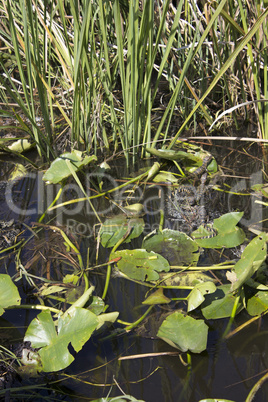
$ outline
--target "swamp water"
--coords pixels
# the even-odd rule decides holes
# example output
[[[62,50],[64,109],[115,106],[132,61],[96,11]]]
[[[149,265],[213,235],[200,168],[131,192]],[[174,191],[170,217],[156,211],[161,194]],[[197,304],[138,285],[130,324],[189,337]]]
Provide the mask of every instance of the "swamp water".
[[[12,400],[72,400],[81,401],[122,395],[122,391],[135,398],[149,402],[168,402],[172,401],[195,402],[207,398],[227,399],[237,402],[244,402],[252,387],[267,371],[267,340],[268,322],[266,316],[259,318],[233,336],[221,339],[230,319],[206,320],[209,327],[207,349],[201,353],[181,353],[156,336],[159,326],[172,310],[186,310],[186,301],[173,301],[169,304],[163,304],[153,307],[145,319],[132,331],[122,333],[118,330],[123,326],[116,323],[106,330],[93,335],[78,354],[69,345],[69,351],[75,358],[72,364],[63,371],[53,374],[42,374],[37,378],[26,378],[14,376],[2,386],[10,389],[0,391],[0,396]],[[1,219],[19,221],[23,225],[24,237],[32,238],[22,251],[20,257],[21,265],[33,275],[59,281],[67,273],[71,274],[77,263],[76,255],[66,250],[62,237],[48,225],[58,225],[65,228],[67,235],[76,240],[87,267],[96,265],[97,244],[95,235],[98,221],[89,211],[87,202],[61,209],[53,209],[42,222],[49,226],[35,226],[41,230],[34,236],[30,229],[32,223],[37,221],[56,196],[60,186],[45,186],[41,174],[30,174],[13,187],[11,199],[1,201]],[[221,199],[225,204],[226,211],[245,211],[240,223],[250,241],[254,236],[250,229],[266,230],[267,207],[254,203],[263,199],[250,194],[250,188],[255,184],[263,184],[263,170],[261,149],[256,146],[231,148],[235,144],[217,142],[209,151],[222,167],[229,193],[223,193]],[[119,311],[119,320],[133,324],[148,308],[143,302],[148,295],[149,288],[120,277],[112,277],[105,300],[108,311]],[[27,327],[40,311],[19,309],[5,311],[1,318],[0,331],[3,346],[16,351],[22,341]],[[156,197],[147,182],[148,194],[147,205],[150,212],[145,215],[145,234],[156,228],[159,222]],[[22,273],[22,278],[16,282],[23,304],[36,304],[38,291]],[[106,268],[90,271],[89,280],[95,287],[95,294],[101,296],[104,288]],[[1,260],[1,274],[6,273],[19,279],[13,254]],[[204,253],[200,261],[208,266],[224,259],[217,251],[212,253]],[[244,309],[235,317],[231,330],[248,321],[251,317]],[[96,199],[93,204],[97,211],[108,216],[109,203],[104,199]],[[76,185],[69,185],[62,200],[82,197]],[[268,384],[263,384],[254,400],[263,402],[267,400]],[[98,264],[107,262],[111,250],[100,246]],[[170,298],[186,297],[189,292],[173,289],[164,292]],[[122,177],[122,161],[118,161],[110,177]],[[141,248],[141,235],[123,248],[132,249]],[[234,253],[242,253],[238,246]],[[249,195],[243,196],[232,193],[245,193]],[[27,391],[23,386],[32,386]],[[35,278],[33,282],[42,285]],[[13,202],[15,194],[19,197]],[[200,311],[195,314],[200,318]]]

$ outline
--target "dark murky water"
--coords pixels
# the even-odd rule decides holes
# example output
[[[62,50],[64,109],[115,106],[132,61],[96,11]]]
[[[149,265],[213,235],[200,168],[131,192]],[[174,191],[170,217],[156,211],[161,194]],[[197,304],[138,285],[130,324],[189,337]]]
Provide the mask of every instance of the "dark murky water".
[[[87,400],[109,396],[121,395],[118,384],[125,393],[148,402],[196,402],[205,398],[224,398],[239,402],[245,401],[250,389],[268,369],[267,340],[268,322],[266,316],[257,320],[238,334],[227,340],[220,339],[229,320],[221,320],[208,322],[210,330],[207,351],[197,355],[191,354],[191,365],[185,366],[179,356],[154,356],[119,361],[117,357],[141,354],[171,352],[176,350],[155,337],[153,325],[165,310],[156,306],[151,312],[152,320],[146,320],[145,328],[109,339],[110,330],[91,338],[76,357],[75,362],[62,373],[51,377],[49,389],[55,389],[59,400]],[[226,177],[225,183],[231,186],[232,191],[236,192],[249,189],[252,184],[263,182],[263,166],[261,162],[261,149],[257,147],[236,146],[234,150],[229,143],[217,144],[207,148],[218,160]],[[14,204],[1,202],[1,219],[16,219],[29,225],[37,220],[54,198],[59,189],[44,185],[41,174],[33,174],[22,180],[13,188],[18,197]],[[109,306],[109,311],[120,311],[120,320],[132,322],[139,318],[146,308],[142,305],[147,289],[123,279],[112,278],[106,302]],[[78,235],[82,252],[86,259],[86,250],[90,249],[90,265],[95,263],[96,243],[94,239],[94,225],[98,222],[93,216],[89,216],[88,205],[84,203],[60,213],[55,211],[46,217],[46,222],[55,219],[59,225],[67,226],[70,234],[74,231]],[[224,195],[223,199],[228,205],[229,210],[245,210],[245,215],[241,223],[243,228],[247,229],[267,217],[267,209],[255,203],[255,198],[247,196]],[[0,322],[1,339],[6,333],[5,326],[13,327],[6,341],[6,346],[24,335],[24,330],[38,313],[28,310],[13,310],[5,312]],[[23,303],[33,303],[35,299],[27,294],[30,288],[25,279],[18,284]],[[105,276],[96,275],[89,279],[96,285],[96,294],[102,295]],[[268,384],[264,384],[254,399],[259,402],[267,402]],[[13,262],[7,261],[6,265],[2,262],[0,273],[8,273],[13,276],[16,272]],[[234,328],[250,318],[246,313],[242,312],[235,318]],[[73,186],[62,198],[78,197],[83,196]],[[145,216],[149,230],[158,220],[158,215]],[[105,201],[98,199],[94,204],[98,211],[104,211]],[[107,250],[100,249],[100,261],[106,261],[109,255]],[[122,177],[121,160],[117,167],[117,177]],[[24,265],[27,260],[27,249],[21,258]],[[26,381],[16,381],[15,387],[25,385]],[[139,240],[135,240],[133,247],[140,246]],[[41,274],[39,264],[36,274]],[[30,236],[31,232],[26,230],[25,235]],[[184,353],[182,357],[186,362],[187,357]],[[265,220],[261,228],[266,229]],[[176,308],[182,307],[178,302]],[[53,396],[43,391],[49,397]],[[54,265],[53,270],[59,269]],[[38,247],[37,242],[33,247]]]

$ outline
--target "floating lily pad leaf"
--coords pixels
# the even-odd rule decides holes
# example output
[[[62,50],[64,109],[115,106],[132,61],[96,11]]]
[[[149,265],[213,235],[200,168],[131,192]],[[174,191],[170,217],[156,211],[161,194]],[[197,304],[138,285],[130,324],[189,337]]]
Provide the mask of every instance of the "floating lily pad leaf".
[[[132,217],[130,216],[136,217],[142,213],[143,211],[143,204],[137,203],[133,204],[127,206],[124,206],[124,211],[128,217]]]
[[[231,273],[236,273],[232,280],[232,284],[231,289],[233,291],[237,289],[245,283],[259,268],[265,259],[267,252],[266,239],[265,234],[255,237],[247,246],[243,252],[239,261],[235,265]]]
[[[74,171],[77,171],[81,167],[86,165],[93,161],[97,161],[97,157],[95,155],[89,156],[83,156],[82,152],[76,150],[71,151],[73,152],[68,152],[61,155],[53,161],[50,167],[43,176],[43,180],[49,183],[57,184],[72,174],[70,169],[68,165],[68,161],[70,162]]]
[[[92,300],[88,309],[89,310],[95,314],[98,315],[104,312],[105,310],[105,302],[101,298],[97,296],[93,296]]]
[[[188,305],[187,311],[189,312],[195,309],[202,304],[205,299],[204,295],[207,295],[215,292],[217,288],[215,284],[212,282],[206,282],[196,285],[194,288],[187,297]]]
[[[197,168],[202,165],[204,157],[211,155],[205,151],[201,148],[197,146],[193,146],[193,144],[185,143],[181,143],[181,150],[171,150],[163,149],[147,148],[146,150],[153,155],[163,159],[174,161],[181,161],[187,170],[193,172]],[[213,158],[207,167],[208,173],[216,173],[218,170],[217,161]]]
[[[118,317],[119,313],[120,312],[112,312],[108,313],[102,314],[98,316],[98,320],[99,322],[97,328],[96,326],[96,330],[98,330],[104,326],[106,327],[115,322]]]
[[[136,238],[143,232],[144,228],[144,220],[141,218],[128,218],[124,215],[120,215],[106,220],[101,226],[100,233],[100,238],[102,246],[107,248],[112,247],[130,230],[129,236],[125,240],[126,243],[130,242],[132,239]]]
[[[197,157],[193,154],[189,153],[188,152],[179,150],[179,151],[170,150],[160,149],[150,148],[146,148],[146,151],[157,157],[168,160],[175,160],[190,159],[193,161],[197,161],[200,159]]]
[[[44,284],[40,290],[40,295],[45,296],[55,293],[64,292],[69,288],[57,285],[53,285],[49,286],[49,284]]]
[[[188,271],[184,272],[179,272],[160,273],[159,276],[159,281],[153,283],[158,284],[163,286],[178,287],[193,287],[199,284],[202,284],[206,282],[214,282],[215,280],[208,275],[204,273],[200,272],[191,272],[193,271],[187,272]]]
[[[248,300],[246,310],[247,308],[247,311],[251,316],[255,316],[260,315],[268,309],[268,292],[266,291],[259,291],[253,296]]]
[[[242,217],[244,212],[232,212],[223,215],[219,218],[215,219],[213,225],[213,231],[217,234],[213,237],[203,238],[211,235],[211,231],[205,227],[201,226],[195,231],[191,235],[199,246],[205,248],[223,248],[221,247],[230,248],[235,247],[243,243],[245,239],[245,235],[244,231],[240,228],[236,226]]]
[[[26,167],[21,164],[15,162],[14,167],[10,175],[8,180],[17,180],[27,175],[27,171]]]
[[[206,319],[217,319],[229,317],[231,315],[236,298],[231,292],[231,285],[227,284],[225,285],[218,286],[215,292],[211,294],[205,295],[205,300],[202,305],[202,313]],[[243,307],[242,302],[238,302],[237,313],[240,312]]]
[[[153,181],[158,183],[159,182],[167,182],[176,183],[178,182],[178,178],[177,178],[170,172],[161,172],[155,176],[153,180]]]
[[[76,307],[84,307],[89,300],[95,288],[94,286],[90,286],[86,291],[83,291],[83,293],[79,298],[75,300],[69,308],[64,312],[63,316],[66,317],[73,314],[73,311],[75,311]],[[77,296],[81,295],[79,291]]]
[[[41,348],[38,353],[39,353],[43,367],[43,371],[48,372],[58,371],[63,369],[70,365],[74,359],[72,355],[69,351],[69,344],[77,352],[81,350],[84,344],[90,337],[92,333],[96,328],[99,322],[97,316],[84,308],[75,307],[71,312],[72,313],[58,318],[58,326],[57,331],[49,311],[43,311],[31,322],[26,332],[24,339],[24,341],[30,341],[33,348]]]
[[[211,155],[203,150],[196,152],[194,155],[196,159],[190,158],[186,158],[182,160],[185,169],[191,173],[194,173],[196,169],[200,167],[203,163],[204,159],[205,158]],[[218,166],[216,161],[213,157],[212,159],[209,163],[206,169],[210,174],[215,173],[218,171]]]
[[[71,274],[66,274],[63,278],[63,283],[68,284],[78,285],[77,284],[80,279],[80,276],[79,275]]]
[[[160,255],[156,253],[152,252],[148,252],[143,249],[137,249],[133,250],[121,250],[111,254],[109,259],[114,259],[118,257],[122,257],[117,263],[117,269],[127,277],[134,280],[145,281],[155,281],[159,279],[159,275],[158,272],[165,271],[165,272],[169,271],[170,267],[167,260]]]
[[[0,274],[0,315],[4,314],[4,309],[10,306],[16,305],[20,305],[21,301],[21,299],[17,288],[13,282],[12,281],[9,275],[5,274]]]
[[[84,294],[84,284],[81,283],[79,286],[72,287],[70,288],[66,291],[64,296],[67,303],[73,304],[75,302]],[[78,307],[82,307],[84,306],[80,306]]]
[[[144,238],[142,247],[149,251],[153,251],[160,254],[168,260],[171,265],[196,265],[199,259],[199,248],[196,242],[184,233],[177,231],[168,229],[164,229],[163,231],[156,234],[150,234]]]
[[[206,349],[207,342],[208,328],[203,320],[196,320],[189,316],[185,316],[179,312],[175,312],[170,315],[164,320],[159,329],[157,335],[159,337],[172,346],[182,351],[183,352],[190,351],[194,353],[200,353]]]
[[[162,288],[159,288],[148,297],[146,299],[142,304],[152,305],[159,304],[167,304],[171,302],[171,299],[170,299],[164,295],[163,290]]]
[[[9,150],[14,151],[18,153],[21,153],[27,151],[32,148],[33,148],[34,144],[29,141],[30,140],[24,139],[20,139],[14,142],[10,145],[8,147]]]

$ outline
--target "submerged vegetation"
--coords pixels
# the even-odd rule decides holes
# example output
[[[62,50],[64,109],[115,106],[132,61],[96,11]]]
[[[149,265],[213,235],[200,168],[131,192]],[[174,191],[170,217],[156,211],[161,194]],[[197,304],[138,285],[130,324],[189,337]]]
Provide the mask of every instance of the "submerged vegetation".
[[[148,323],[150,336],[162,340],[176,350],[182,365],[189,365],[181,398],[186,396],[194,355],[206,353],[211,322],[225,319],[219,338],[222,343],[267,314],[267,235],[261,224],[245,225],[243,208],[226,206],[218,194],[233,194],[238,197],[267,197],[266,186],[261,183],[266,174],[243,191],[232,189],[217,162],[217,157],[200,146],[181,141],[181,136],[207,135],[209,127],[223,131],[232,125],[238,129],[242,121],[253,121],[260,141],[268,140],[267,20],[268,10],[266,2],[258,1],[251,4],[243,0],[227,0],[200,3],[195,1],[68,1],[0,0],[0,52],[1,148],[3,152],[22,158],[35,171],[45,169],[41,179],[37,173],[38,208],[33,211],[35,222],[27,222],[27,206],[31,204],[20,184],[27,175],[22,164],[17,174],[2,182],[3,209],[15,214],[15,220],[1,216],[0,225],[1,270],[0,275],[0,314],[4,315],[13,309],[37,311],[27,325],[19,350],[11,349],[12,340],[1,345],[1,370],[4,386],[0,393],[42,398],[42,385],[19,386],[19,379],[49,375],[43,382],[57,384],[55,373],[64,381],[69,376],[65,372],[89,339],[120,341],[133,333],[138,337]],[[132,319],[122,318],[120,308],[111,306],[110,289],[115,281],[128,281],[138,287]],[[113,177],[108,162],[121,152],[129,168],[141,157],[157,158],[153,165],[131,178]],[[62,218],[64,214],[75,219],[80,212],[92,230],[90,235],[72,229]],[[251,401],[268,376],[266,371],[248,394],[247,402]],[[243,324],[234,326],[235,317],[244,312]],[[109,384],[105,379],[91,384],[105,387]],[[134,397],[125,394],[120,400],[136,401]],[[25,151],[36,148],[35,159]],[[44,182],[49,194],[45,200]],[[65,389],[52,388],[60,394]]]

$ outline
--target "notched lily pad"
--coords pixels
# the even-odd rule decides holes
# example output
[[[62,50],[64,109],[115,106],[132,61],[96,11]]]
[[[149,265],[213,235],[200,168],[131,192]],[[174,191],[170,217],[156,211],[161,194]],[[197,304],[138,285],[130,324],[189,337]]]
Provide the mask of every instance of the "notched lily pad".
[[[232,278],[229,274],[228,278],[232,283],[231,289],[233,291],[237,289],[245,283],[259,268],[265,259],[267,254],[266,237],[265,233],[255,237],[247,246],[243,252],[239,261],[235,265],[232,271],[233,276]]]
[[[69,163],[74,171],[76,171],[81,167],[86,165],[93,161],[97,161],[97,157],[95,155],[89,156],[83,156],[82,152],[75,150],[71,151],[73,152],[68,152],[61,155],[53,161],[50,167],[43,176],[43,180],[49,184],[50,183],[56,184],[60,182],[64,179],[68,177],[72,174],[71,170],[69,167]]]
[[[69,345],[70,343],[76,352],[82,349],[83,345],[89,338],[100,322],[94,313],[82,308],[76,307],[67,315],[59,316],[58,321],[57,329],[49,311],[42,311],[30,324],[25,335],[24,341],[30,341],[33,348],[41,348],[38,352],[40,356],[43,368],[43,371],[48,372],[58,371],[68,366],[75,359],[69,351]]]
[[[214,231],[216,235],[212,237],[206,238],[206,237],[211,235],[211,230],[209,230],[205,227],[201,226],[195,231],[191,233],[191,235],[199,246],[205,248],[223,248],[221,247],[229,248],[236,247],[244,242],[245,238],[245,234],[243,230],[237,226],[237,224],[243,216],[243,212],[233,212],[222,215],[221,217],[214,220],[213,225],[210,229]]]
[[[268,310],[268,292],[266,291],[259,291],[253,296],[248,300],[246,310],[247,308],[247,312],[252,316],[255,316],[260,315],[264,312]]]
[[[10,306],[16,305],[20,305],[21,299],[18,290],[16,286],[12,281],[9,275],[5,274],[0,274],[0,315],[4,314],[4,309]]]
[[[215,284],[213,282],[209,281],[210,282],[207,282],[196,285],[187,298],[188,303],[188,307],[187,311],[189,312],[195,309],[202,304],[205,299],[205,297],[204,296],[215,292],[217,288]]]
[[[202,313],[206,319],[217,319],[229,317],[231,315],[236,298],[231,292],[231,285],[227,284],[218,286],[215,292],[206,296],[205,295],[205,300],[202,306]],[[243,307],[242,303],[240,301],[238,304],[236,313],[240,312]]]
[[[196,320],[189,316],[185,316],[178,312],[174,312],[167,317],[162,324],[159,329],[157,336],[159,337],[172,346],[182,351],[183,352],[190,351],[194,353],[200,353],[206,349],[207,342],[208,328],[203,320]]]
[[[153,251],[161,255],[168,260],[171,265],[196,265],[199,259],[199,248],[196,242],[184,233],[177,231],[168,229],[164,229],[163,231],[156,234],[151,234],[145,237],[143,241],[143,247],[148,251]]]
[[[126,243],[130,242],[133,239],[139,236],[143,232],[144,226],[144,220],[141,218],[132,218],[128,219],[125,215],[119,215],[112,218],[105,220],[101,227],[100,232],[100,240],[103,247],[113,247],[129,230],[130,232],[129,236],[125,240]]]
[[[115,253],[111,253],[110,259],[121,258],[117,263],[117,267],[121,274],[126,277],[134,280],[145,281],[155,281],[159,279],[159,272],[165,271],[165,272],[169,271],[170,267],[167,260],[160,255],[156,253],[152,252],[148,252],[143,249],[137,249],[133,250],[126,250],[116,251]]]

